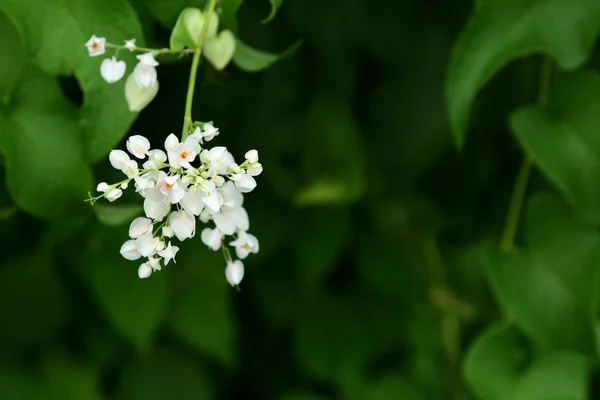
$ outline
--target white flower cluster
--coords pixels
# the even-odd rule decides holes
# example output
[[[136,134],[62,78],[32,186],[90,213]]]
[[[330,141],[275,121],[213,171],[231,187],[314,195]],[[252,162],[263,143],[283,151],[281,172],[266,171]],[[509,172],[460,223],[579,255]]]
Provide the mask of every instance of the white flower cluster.
[[[160,64],[155,60],[153,51],[150,51],[136,56],[139,61],[126,81],[125,96],[131,111],[139,111],[145,107],[156,95],[159,87],[156,68]],[[105,58],[102,62],[100,68],[100,73],[104,80],[109,83],[113,83],[122,79],[126,71],[126,62],[117,60],[118,49],[116,54],[110,58]],[[85,45],[91,57],[98,56],[105,53],[107,45],[105,38],[93,35]],[[136,46],[135,39],[125,40],[125,44],[122,47],[130,51],[144,51]]]
[[[226,236],[234,237],[228,244],[234,247],[237,258],[242,259],[259,250],[258,239],[249,232],[249,217],[243,206],[243,194],[252,191],[257,185],[254,177],[262,173],[262,166],[258,161],[258,152],[252,149],[246,153],[244,163],[237,165],[231,153],[225,147],[219,146],[209,149],[200,147],[220,132],[211,124],[207,123],[198,128],[181,143],[175,135],[171,134],[166,138],[164,146],[166,151],[150,148],[150,142],[145,137],[138,135],[129,137],[126,143],[127,150],[133,157],[123,150],[112,150],[109,159],[113,167],[123,172],[127,179],[112,185],[102,182],[96,186],[101,195],[91,199],[92,203],[103,197],[112,202],[119,198],[133,180],[136,192],[144,198],[143,206],[146,217],[138,217],[131,223],[129,231],[130,239],[123,244],[120,252],[126,259],[135,260],[145,257],[146,261],[140,265],[138,272],[140,278],[146,278],[153,272],[161,269],[161,260],[166,265],[175,258],[179,248],[171,243],[174,237],[181,241],[193,237],[196,231],[196,218],[203,223],[214,222],[214,226],[203,228],[200,239],[212,250],[222,249],[227,263],[225,274],[228,281],[232,286],[239,285],[244,275],[244,266],[240,260],[233,261],[224,243]],[[145,160],[140,168],[136,159]],[[199,166],[192,165],[198,160]]]

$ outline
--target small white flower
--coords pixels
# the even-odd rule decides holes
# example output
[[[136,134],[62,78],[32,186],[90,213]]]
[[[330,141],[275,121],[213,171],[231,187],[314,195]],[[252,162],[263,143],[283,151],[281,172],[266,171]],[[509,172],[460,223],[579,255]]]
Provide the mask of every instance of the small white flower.
[[[240,260],[236,260],[232,262],[230,260],[227,264],[225,271],[225,275],[227,280],[232,287],[238,285],[242,280],[244,276],[244,265]]]
[[[129,230],[129,235],[133,240],[148,233],[152,231],[153,225],[152,221],[149,218],[139,217],[134,219],[130,225]]]
[[[139,55],[136,57],[140,60],[134,69],[132,74],[135,80],[139,86],[143,88],[147,88],[153,86],[157,81],[157,72],[155,67],[160,64],[154,59],[152,52]]]
[[[203,162],[209,164],[208,174],[210,177],[214,177],[217,175],[225,174],[229,166],[233,163],[235,163],[234,157],[230,154],[224,146],[218,146],[211,149],[203,154]]]
[[[172,228],[175,235],[180,241],[193,237],[195,233],[195,225],[196,223],[194,215],[184,210],[171,213],[169,220],[171,228]]]
[[[121,246],[120,251],[121,254],[125,259],[130,260],[136,260],[140,258],[141,256],[137,248],[135,240],[128,240]]]
[[[171,227],[169,226],[164,226],[162,229],[162,235],[169,238],[173,237],[174,233]]]
[[[148,158],[152,160],[161,163],[163,163],[167,161],[167,155],[162,150],[158,149],[153,149],[148,152]]]
[[[147,197],[155,201],[160,202],[166,199],[172,204],[178,203],[185,195],[185,188],[180,184],[178,175],[169,176],[163,171],[159,171],[159,178],[155,187],[147,190],[145,194]]]
[[[136,39],[134,38],[135,39],[125,40],[125,42],[124,46],[127,50],[131,51],[134,51],[136,48],[136,44],[135,46]]]
[[[256,181],[251,175],[244,173],[238,173],[230,176],[230,179],[234,182],[236,187],[238,188],[240,192],[245,193],[251,192],[257,185]]]
[[[97,37],[94,35],[86,42],[85,46],[88,50],[89,52],[89,56],[96,56],[101,55],[105,53],[106,39],[102,37]]]
[[[127,140],[126,145],[127,149],[131,154],[140,159],[144,159],[150,148],[150,143],[146,137],[139,135],[133,135]]]
[[[204,204],[203,199],[206,195],[201,191],[195,190],[197,191],[190,191],[186,192],[180,203],[183,208],[194,215],[199,216],[203,210],[205,205]]]
[[[238,236],[236,240],[230,243],[230,245],[235,247],[236,253],[239,258],[242,259],[246,258],[250,253],[258,253],[259,249],[259,244],[257,239],[255,236],[244,231],[240,231],[236,234]]]
[[[205,130],[201,130],[198,126],[190,136],[192,138],[196,141],[203,145],[203,140],[209,141],[219,134],[219,130],[211,124],[204,124],[203,129]]]
[[[212,215],[214,221],[217,227],[226,235],[231,235],[237,230],[247,231],[249,228],[249,219],[246,210],[242,207],[243,203],[243,194],[234,186],[232,182],[227,182],[223,187],[218,189],[217,192],[221,194],[223,202],[219,212]]]
[[[111,150],[111,151],[109,155],[109,160],[111,164],[115,169],[122,170],[122,169],[126,162],[128,162],[130,159],[127,153],[121,150]]]
[[[145,257],[148,257],[156,253],[159,242],[159,238],[153,236],[151,231],[135,239],[136,246],[140,254]]]
[[[151,198],[146,198],[143,205],[146,216],[156,221],[162,221],[168,213],[171,208],[170,202],[166,201],[156,201],[149,199]]]
[[[165,265],[167,265],[171,259],[172,259],[175,264],[175,257],[178,251],[179,251],[179,247],[177,246],[172,246],[170,241],[166,248],[158,253],[159,255],[165,259]]]
[[[251,176],[257,176],[261,174],[263,170],[263,168],[261,164],[257,162],[249,165],[246,170],[247,174]]]
[[[223,197],[218,191],[214,191],[214,192],[207,196],[202,197],[202,201],[205,205],[210,213],[216,213],[220,210],[223,203],[224,202]]]
[[[137,176],[139,172],[137,161],[131,160],[124,164],[122,171],[127,177],[131,179]]]
[[[149,277],[152,273],[152,268],[148,263],[145,263],[141,264],[138,270],[138,274],[139,278],[143,279]]]
[[[118,81],[124,76],[126,69],[126,63],[123,61],[117,61],[116,57],[114,56],[110,59],[107,58],[102,61],[100,69],[101,75],[108,83],[113,83]]]
[[[251,150],[250,150],[245,153],[245,158],[250,164],[258,162],[258,158],[259,159],[257,150],[253,150],[255,149]]]
[[[192,138],[188,137],[184,142],[177,145],[174,151],[169,149],[167,153],[170,165],[175,168],[183,167],[187,169],[193,168],[190,163],[193,162],[196,157],[200,151],[200,145]],[[169,146],[170,148],[174,143],[168,137],[165,143],[165,147]]]
[[[202,242],[208,246],[211,250],[217,251],[221,247],[223,235],[221,231],[217,228],[213,229],[209,228],[206,228],[202,231],[201,236]]]
[[[164,146],[167,151],[168,152],[172,152],[176,151],[178,144],[179,146],[179,141],[177,137],[177,136],[172,133],[170,135],[169,134],[165,140]]]
[[[110,201],[108,202],[113,202],[122,196],[122,190],[117,188],[113,188],[108,192],[106,194],[106,198]]]
[[[99,192],[105,193],[108,189],[109,191],[110,186],[105,182],[101,182],[97,185],[96,190]]]
[[[161,270],[160,259],[160,258],[153,257],[149,257],[148,260],[147,264],[151,267],[153,271],[157,271]]]

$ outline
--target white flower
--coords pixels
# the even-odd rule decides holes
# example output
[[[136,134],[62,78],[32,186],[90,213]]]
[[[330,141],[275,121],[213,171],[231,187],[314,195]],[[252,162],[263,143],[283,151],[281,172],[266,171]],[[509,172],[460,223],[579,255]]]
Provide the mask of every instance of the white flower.
[[[233,156],[229,153],[225,147],[221,146],[217,146],[203,153],[203,162],[209,164],[208,175],[212,177],[226,173],[227,169],[231,164],[235,163]]]
[[[178,144],[179,146],[179,141],[177,137],[177,136],[172,133],[170,135],[169,134],[165,140],[164,146],[167,151],[167,152],[172,151],[176,151]]]
[[[217,187],[221,187],[225,183],[225,179],[222,176],[218,175],[212,178],[212,180],[213,184]]]
[[[172,228],[175,235],[180,241],[193,237],[195,233],[195,225],[196,223],[194,215],[184,210],[171,213],[169,220],[171,228]]]
[[[125,86],[125,97],[130,111],[134,112],[138,112],[145,108],[155,97],[159,88],[158,80],[149,86],[144,87],[139,84],[136,79],[136,74],[132,72],[127,79]]]
[[[227,182],[222,188],[216,189],[223,196],[223,204],[218,212],[212,216],[217,227],[226,235],[231,235],[237,230],[247,231],[249,227],[249,220],[246,210],[242,207],[243,201],[243,195],[235,187],[232,182]]]
[[[160,202],[166,199],[172,204],[178,203],[185,196],[185,188],[180,184],[178,175],[169,176],[163,171],[159,171],[159,178],[154,188],[147,189],[145,194],[147,197],[154,201]]]
[[[202,197],[202,201],[206,206],[209,213],[213,214],[219,212],[224,202],[223,197],[221,193],[217,191],[213,191],[210,195]]]
[[[255,236],[244,231],[239,231],[237,234],[237,239],[229,244],[235,247],[236,253],[239,259],[243,259],[247,257],[251,253],[258,253],[259,249],[259,244],[257,239]]]
[[[258,158],[259,159],[257,150],[253,150],[255,149],[251,150],[250,150],[245,153],[245,158],[250,164],[258,162]]]
[[[105,182],[101,182],[97,185],[96,190],[99,192],[105,193],[108,189],[109,191],[110,186]]]
[[[225,271],[225,275],[227,280],[231,286],[237,286],[242,280],[244,276],[244,268],[243,264],[240,260],[236,260],[232,262],[230,260],[227,264]]]
[[[246,170],[247,174],[251,176],[257,176],[261,174],[263,170],[263,168],[261,164],[257,162],[249,165]]]
[[[221,231],[217,228],[213,229],[209,228],[206,228],[202,231],[201,236],[202,242],[210,248],[216,252],[221,246],[223,235]]]
[[[194,168],[189,164],[193,161],[200,151],[200,145],[192,138],[187,138],[184,142],[177,145],[174,150],[170,150],[167,146],[171,148],[173,147],[174,141],[170,137],[175,135],[171,134],[166,140],[165,145],[168,151],[167,152],[170,165],[175,168],[183,167],[187,169]]]
[[[108,202],[113,202],[122,196],[122,190],[117,188],[114,188],[107,192],[105,196],[110,201]]]
[[[138,270],[138,274],[139,278],[143,279],[149,277],[152,273],[153,270],[151,266],[147,263],[142,263],[144,264],[141,264]]]
[[[152,221],[149,218],[139,217],[134,219],[130,225],[129,230],[129,235],[133,240],[148,233],[152,231],[153,225]]]
[[[153,257],[149,257],[148,260],[147,264],[151,267],[153,271],[156,271],[161,270],[160,259],[160,258]]]
[[[169,226],[164,226],[162,229],[162,235],[169,238],[173,237],[174,233],[171,227]]]
[[[131,154],[140,159],[144,159],[150,148],[150,143],[146,137],[139,135],[133,135],[127,140],[126,145],[127,149]]]
[[[190,136],[192,138],[196,141],[203,145],[203,140],[209,141],[219,134],[219,130],[211,124],[204,124],[203,129],[205,130],[201,130],[198,126],[195,130]]]
[[[165,265],[167,265],[171,259],[172,259],[175,264],[175,257],[178,251],[179,251],[179,247],[177,246],[172,246],[170,241],[166,248],[158,253],[159,255],[165,259]]]
[[[161,163],[163,163],[167,161],[167,155],[162,150],[158,149],[153,149],[148,152],[148,158],[152,160]]]
[[[122,169],[122,171],[127,177],[131,179],[137,176],[139,172],[137,161],[131,160],[125,163]]]
[[[230,179],[234,182],[236,187],[238,188],[240,192],[245,193],[251,192],[257,185],[256,181],[251,175],[244,173],[238,173],[230,176]]]
[[[124,46],[127,50],[131,51],[134,51],[136,48],[136,44],[135,46],[136,39],[134,38],[135,39],[125,40],[125,42]]]
[[[121,246],[120,251],[121,254],[125,259],[130,260],[136,260],[140,258],[141,256],[137,248],[135,240],[128,240]]]
[[[199,216],[203,210],[205,205],[203,201],[206,195],[206,194],[201,191],[195,190],[197,191],[190,191],[186,192],[180,203],[183,208],[194,215]]]
[[[86,42],[85,46],[88,50],[89,52],[89,56],[96,56],[101,55],[105,53],[106,39],[101,37],[99,38],[94,35]]]
[[[154,58],[152,52],[139,55],[136,57],[140,60],[134,69],[132,74],[135,80],[139,86],[143,88],[147,88],[153,86],[157,81],[157,72],[155,67],[159,65],[157,61]]]
[[[124,76],[126,68],[126,63],[123,61],[117,61],[116,57],[114,56],[110,59],[107,58],[102,61],[100,69],[101,75],[108,83],[113,83],[118,81]]]
[[[154,201],[149,198],[146,198],[143,205],[146,216],[156,221],[162,221],[168,213],[171,208],[171,204],[167,201],[159,201],[161,202]]]
[[[127,153],[121,150],[111,150],[110,154],[109,155],[109,160],[111,164],[115,169],[122,170],[123,167],[126,162],[130,160],[130,159]]]
[[[156,253],[159,242],[159,238],[153,236],[151,231],[135,239],[136,246],[140,254],[145,257],[148,257]]]

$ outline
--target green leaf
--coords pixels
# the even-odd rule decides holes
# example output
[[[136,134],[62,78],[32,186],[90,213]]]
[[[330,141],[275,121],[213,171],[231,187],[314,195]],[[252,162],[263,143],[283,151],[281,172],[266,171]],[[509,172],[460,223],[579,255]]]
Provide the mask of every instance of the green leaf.
[[[292,392],[294,393],[289,393],[283,396],[278,398],[278,400],[326,400],[326,398],[319,396],[318,395],[306,392]]]
[[[505,324],[491,326],[471,345],[465,358],[463,369],[465,380],[475,394],[482,400],[501,400],[510,399],[523,371],[526,367],[528,359],[526,350],[523,346],[525,342],[512,326]]]
[[[58,400],[62,399],[77,400],[98,400],[102,399],[100,382],[98,374],[92,370],[74,360],[66,354],[57,353],[47,356],[43,362],[43,371],[46,384],[44,388],[44,398]]]
[[[598,134],[600,127],[600,75],[589,70],[570,74],[557,74],[555,81],[550,93],[549,105],[542,107],[528,107],[515,112],[510,119],[511,126],[516,136],[527,153],[535,160],[537,165],[542,171],[565,195],[580,212],[595,222],[600,222],[600,138]]]
[[[255,49],[242,42],[238,37],[236,40],[236,50],[232,61],[241,69],[248,72],[257,72],[266,69],[276,62],[292,55],[303,44],[300,40],[282,52],[278,54],[271,53]]]
[[[235,323],[231,301],[231,297],[239,294],[225,281],[224,268],[224,263],[220,252],[208,251],[203,244],[198,244],[203,249],[194,253],[189,253],[187,258],[179,258],[176,266],[177,270],[167,321],[172,330],[186,342],[201,351],[214,357],[227,366],[231,366],[234,362]],[[185,249],[183,251],[190,251],[193,249]]]
[[[53,219],[71,215],[78,210],[84,210],[83,200],[91,184],[91,176],[89,168],[83,163],[80,131],[77,125],[75,110],[62,94],[55,79],[44,74],[31,67],[27,67],[22,73],[21,83],[15,88],[9,109],[4,112],[0,111],[0,148],[5,158],[7,177],[7,185],[14,202],[25,211],[40,218]]]
[[[60,332],[66,322],[67,306],[64,295],[66,291],[54,273],[47,254],[39,254],[35,256],[25,257],[4,263],[0,269],[0,301],[7,306],[0,308],[0,348],[5,352],[19,348],[30,348],[49,340]]]
[[[492,287],[498,300],[509,317],[517,323],[524,332],[543,348],[564,348],[589,350],[592,345],[592,337],[587,310],[581,307],[577,297],[570,289],[549,267],[519,250],[515,250],[505,255],[494,249],[486,252],[485,260],[488,270]]]
[[[181,13],[178,18],[171,34],[170,41],[170,48],[174,50],[182,50],[186,48],[198,48],[200,36],[205,22],[205,18],[201,9],[197,8],[185,8]],[[213,13],[211,16],[208,29],[205,40],[214,36],[217,32],[219,21],[217,15]]]
[[[110,323],[128,340],[137,346],[146,347],[163,320],[167,308],[168,288],[166,280],[167,276],[166,271],[157,273],[146,279],[140,280],[137,274],[137,270],[141,262],[130,261],[123,258],[119,251],[122,244],[128,238],[124,229],[118,230],[98,227],[90,240],[88,253],[84,260],[90,260],[81,266],[86,268],[86,276],[88,284]]]
[[[321,208],[308,211],[303,215],[301,229],[295,236],[295,244],[292,248],[292,256],[304,284],[312,288],[319,287],[322,282],[333,269],[338,266],[340,256],[347,240],[350,228],[350,217],[348,209]],[[322,223],[327,220],[327,224]]]
[[[118,226],[130,223],[133,219],[141,214],[143,210],[141,205],[125,204],[94,204],[93,209],[99,221],[108,226]]]
[[[237,12],[244,0],[221,0],[218,4],[217,9],[220,9],[220,25],[221,29],[225,30],[229,30],[237,35],[238,31]]]
[[[192,7],[200,9],[204,9],[207,0],[145,0],[149,10],[155,19],[162,23],[163,26],[170,29],[174,27],[183,9],[187,7]],[[223,0],[219,3],[224,3],[230,0]]]
[[[278,10],[281,6],[283,0],[269,0],[271,4],[271,9],[269,15],[262,22],[263,24],[266,23],[270,22],[275,16]]]
[[[12,89],[18,82],[22,71],[25,67],[27,62],[26,53],[24,48],[21,43],[21,39],[17,30],[10,20],[4,14],[0,14],[0,47],[9,57],[4,57],[0,63],[0,99],[5,105],[9,102]]]
[[[122,400],[171,400],[175,397],[179,400],[209,400],[213,398],[208,378],[205,373],[195,361],[174,349],[167,349],[163,348],[154,353],[136,360],[129,366],[122,377],[119,387],[117,399]]]
[[[455,48],[449,71],[446,90],[450,119],[456,145],[460,148],[464,145],[470,109],[477,93],[500,69],[513,60],[534,54],[543,53],[551,54],[562,68],[573,69],[583,64],[589,56],[600,29],[600,3],[587,0],[481,0],[476,3],[475,10],[468,24],[458,39]]]
[[[361,195],[363,190],[361,182],[346,182],[331,178],[322,178],[308,184],[300,189],[295,196],[294,201],[298,206],[315,206],[338,205],[350,204],[355,199]]]
[[[512,327],[505,325],[497,325],[490,328],[471,346],[465,359],[464,368],[465,379],[476,395],[482,400],[546,400],[550,399],[571,400],[582,400],[587,399],[587,382],[589,373],[586,359],[578,353],[564,352],[557,352],[544,355],[529,362],[526,349],[522,340]]]
[[[134,10],[126,0],[48,0],[32,4],[18,0],[0,0],[0,9],[6,12],[22,34],[28,52],[36,64],[48,73],[64,75],[75,75],[84,93],[84,100],[80,115],[80,124],[83,130],[85,154],[92,161],[97,161],[106,155],[110,149],[118,143],[128,130],[137,115],[129,111],[123,94],[125,79],[113,84],[106,84],[99,72],[102,57],[89,58],[87,50],[82,46],[93,34],[107,39],[111,43],[121,44],[126,39],[136,38],[138,45],[143,46],[144,40],[141,25]],[[129,52],[120,52],[119,58],[127,61],[130,72],[136,61],[133,54]],[[59,21],[61,29],[56,29]]]
[[[368,400],[392,399],[413,400],[422,400],[424,399],[415,388],[403,379],[398,376],[398,374],[393,374],[389,374],[384,376],[377,381],[371,384],[367,387],[366,392],[361,398]]]

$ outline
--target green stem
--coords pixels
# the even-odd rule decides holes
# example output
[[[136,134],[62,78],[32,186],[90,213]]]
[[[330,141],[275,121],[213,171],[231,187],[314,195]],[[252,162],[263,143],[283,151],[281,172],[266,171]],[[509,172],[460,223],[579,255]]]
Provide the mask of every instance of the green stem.
[[[165,54],[176,54],[180,55],[191,54],[195,52],[195,49],[174,50],[166,48],[161,49],[157,49],[142,47],[137,47],[137,45],[133,51],[148,53],[146,52],[152,52],[154,56]],[[113,48],[118,51],[125,50],[130,51],[124,46],[111,43],[106,43],[106,48]]]
[[[203,45],[207,34],[210,23],[209,22],[216,5],[217,0],[210,0],[206,6],[204,14],[204,21],[198,42],[198,47],[194,50],[194,54],[190,74],[185,108],[184,121],[181,140],[184,141],[190,133],[190,128],[192,125],[192,107],[197,71],[202,52]]]
[[[507,216],[503,234],[500,244],[500,248],[502,252],[508,252],[514,247],[514,241],[518,228],[519,220],[524,201],[530,173],[533,162],[530,156],[526,155],[523,161],[517,176],[514,187]],[[545,56],[542,61],[539,82],[537,103],[541,106],[547,105],[548,101],[553,62],[549,56]]]

